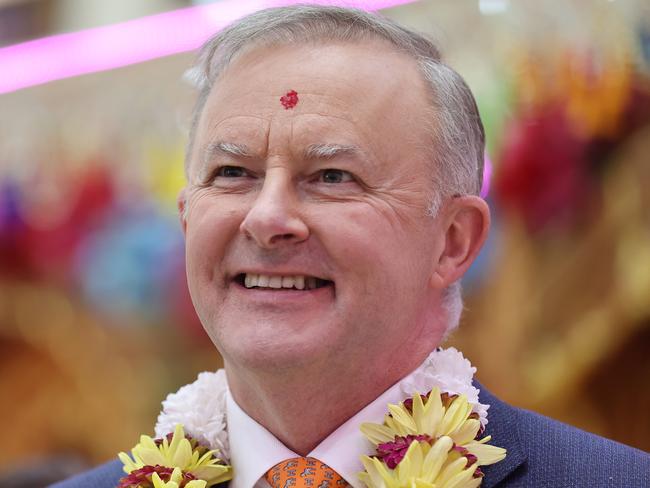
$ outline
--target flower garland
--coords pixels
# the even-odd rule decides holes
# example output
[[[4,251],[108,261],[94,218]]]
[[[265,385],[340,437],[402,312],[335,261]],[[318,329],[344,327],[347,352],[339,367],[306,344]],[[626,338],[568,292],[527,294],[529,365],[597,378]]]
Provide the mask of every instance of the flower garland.
[[[190,436],[186,436],[182,424],[177,424],[173,432],[161,439],[155,440],[148,436],[142,435],[140,441],[131,451],[132,458],[123,452],[118,455],[124,466],[124,471],[129,475],[121,479],[118,488],[205,488],[231,479],[231,467],[227,465],[218,456],[218,451],[210,449],[200,444]]]
[[[479,440],[482,430],[479,414],[472,412],[472,406],[464,395],[441,393],[437,386],[425,395],[416,394],[397,405],[388,405],[389,411],[382,424],[366,423],[361,425],[361,431],[377,448],[374,456],[361,456],[366,471],[358,476],[370,488],[437,487],[456,487],[467,488],[480,486],[483,475],[480,466],[496,463],[506,457],[505,449],[485,444],[490,440],[490,435]]]
[[[435,350],[417,370],[399,385],[407,399],[397,405],[388,405],[388,412],[382,424],[366,423],[361,425],[361,432],[375,447],[375,454],[360,457],[366,470],[358,476],[370,488],[443,487],[467,488],[480,486],[482,479],[481,466],[497,462],[505,458],[506,450],[486,444],[490,436],[479,439],[487,423],[488,406],[480,403],[478,397],[479,390],[473,386],[472,379],[476,369],[454,348]],[[229,447],[227,435],[226,398],[228,387],[224,370],[200,373],[195,382],[179,389],[165,400],[155,428],[156,440],[144,435],[129,454],[119,453],[127,476],[121,479],[118,488],[207,488],[232,479],[232,467],[228,465]]]

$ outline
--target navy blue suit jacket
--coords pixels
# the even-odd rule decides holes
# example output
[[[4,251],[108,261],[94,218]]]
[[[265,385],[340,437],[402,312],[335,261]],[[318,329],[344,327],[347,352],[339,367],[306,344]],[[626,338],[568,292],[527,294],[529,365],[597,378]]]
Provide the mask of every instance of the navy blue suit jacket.
[[[506,448],[508,452],[504,460],[494,465],[482,468],[485,474],[481,488],[522,488],[526,487],[545,488],[598,488],[603,487],[650,488],[650,454],[591,434],[531,412],[515,408],[500,401],[481,386],[477,385],[481,390],[480,401],[490,405],[489,418],[486,434],[493,436],[491,444]],[[115,488],[123,474],[120,462],[116,460],[61,483],[56,484],[51,488]]]

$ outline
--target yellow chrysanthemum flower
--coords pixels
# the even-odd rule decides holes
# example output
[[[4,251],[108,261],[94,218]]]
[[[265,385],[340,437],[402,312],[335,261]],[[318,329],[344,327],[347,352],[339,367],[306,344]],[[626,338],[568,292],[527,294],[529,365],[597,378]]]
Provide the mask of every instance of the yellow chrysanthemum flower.
[[[367,438],[377,446],[377,457],[362,457],[366,472],[359,475],[369,488],[443,487],[469,488],[481,485],[481,477],[475,475],[479,466],[496,463],[505,457],[507,450],[486,444],[491,436],[476,440],[481,427],[480,422],[472,412],[472,407],[464,395],[457,396],[441,395],[439,388],[434,388],[426,398],[416,393],[408,403],[402,402],[398,405],[388,405],[390,414],[385,417],[383,424],[366,423],[361,426],[361,430]]]
[[[217,457],[218,451],[208,451],[201,455],[198,449],[192,449],[191,443],[185,436],[183,426],[178,424],[170,441],[166,438],[158,444],[150,437],[145,435],[141,436],[140,441],[131,451],[132,458],[123,452],[118,455],[124,466],[124,471],[128,474],[145,466],[154,466],[158,465],[173,468],[179,468],[182,472],[189,473],[200,480],[204,480],[207,487],[232,479],[231,467],[222,463]]]
[[[161,480],[161,479],[157,473],[153,473],[152,480],[154,488],[178,488],[181,486],[182,478],[182,471],[178,468],[174,468],[170,480],[166,482]],[[205,480],[192,480],[186,484],[184,488],[206,488],[207,484]]]
[[[367,472],[360,474],[360,479],[370,488],[474,488],[480,485],[481,477],[474,477],[476,466],[467,466],[467,459],[456,451],[452,450],[453,442],[449,436],[442,436],[432,445],[425,441],[418,441],[411,443],[406,454],[395,469],[388,468],[385,463],[376,458],[372,458],[365,456],[361,459]]]

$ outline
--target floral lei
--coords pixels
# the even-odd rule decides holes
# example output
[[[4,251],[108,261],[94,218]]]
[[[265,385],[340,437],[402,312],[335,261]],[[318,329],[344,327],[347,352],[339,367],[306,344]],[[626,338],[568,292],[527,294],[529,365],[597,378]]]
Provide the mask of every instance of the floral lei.
[[[399,385],[406,399],[396,405],[390,405],[382,423],[363,423],[359,429],[375,448],[375,454],[360,457],[365,469],[358,477],[368,488],[446,487],[467,488],[480,486],[483,475],[480,467],[501,461],[506,455],[505,449],[489,445],[490,436],[482,437],[487,420],[488,405],[481,404],[478,399],[478,389],[473,386],[472,379],[476,369],[454,348],[435,350],[417,371]],[[117,488],[207,488],[232,479],[233,470],[229,463],[229,449],[226,425],[226,396],[228,389],[225,371],[200,373],[196,381],[179,389],[165,400],[155,428],[156,439],[143,435],[129,455],[119,453],[126,475],[121,479]],[[415,385],[424,385],[430,390],[419,394]]]

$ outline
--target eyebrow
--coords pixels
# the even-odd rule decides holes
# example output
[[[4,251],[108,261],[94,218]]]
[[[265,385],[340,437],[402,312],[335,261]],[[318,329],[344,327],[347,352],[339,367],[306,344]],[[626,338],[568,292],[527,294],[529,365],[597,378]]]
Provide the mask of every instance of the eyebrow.
[[[215,143],[209,144],[205,150],[204,159],[206,162],[216,155],[225,155],[240,158],[251,158],[255,156],[253,154],[246,145],[229,142],[220,141]]]
[[[364,153],[357,146],[353,145],[326,143],[310,144],[305,150],[303,156],[307,160],[326,160],[333,159],[340,156],[352,156],[365,161]],[[213,143],[209,144],[204,151],[201,175],[205,175],[208,171],[211,161],[216,157],[222,155],[237,158],[253,159],[257,156],[244,144],[221,141]]]
[[[313,144],[307,147],[304,153],[304,158],[308,160],[319,159],[332,159],[341,156],[361,156],[362,152],[357,146],[351,145],[331,144],[326,143],[322,144]]]
[[[304,158],[309,160],[316,159],[332,159],[341,155],[354,156],[358,156],[363,154],[357,146],[351,145],[324,143],[309,145],[304,152]],[[242,144],[221,141],[208,145],[205,151],[205,157],[204,161],[207,162],[213,157],[217,155],[225,155],[240,158],[253,158],[255,156],[246,145]]]

